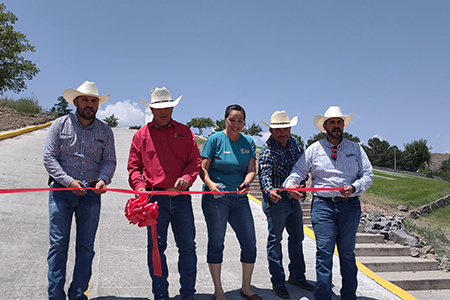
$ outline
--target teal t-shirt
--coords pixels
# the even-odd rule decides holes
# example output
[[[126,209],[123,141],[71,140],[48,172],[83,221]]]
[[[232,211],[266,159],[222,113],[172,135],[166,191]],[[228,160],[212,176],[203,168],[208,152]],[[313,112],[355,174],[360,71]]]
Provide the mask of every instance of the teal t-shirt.
[[[247,171],[250,158],[256,158],[255,151],[255,143],[251,137],[243,134],[240,137],[236,142],[232,142],[223,131],[212,134],[213,135],[209,136],[205,143],[201,152],[201,156],[205,158],[211,159],[211,161],[208,172],[212,181],[226,186],[224,190],[229,191],[235,191],[244,181]],[[208,191],[208,189],[204,184],[204,189]]]

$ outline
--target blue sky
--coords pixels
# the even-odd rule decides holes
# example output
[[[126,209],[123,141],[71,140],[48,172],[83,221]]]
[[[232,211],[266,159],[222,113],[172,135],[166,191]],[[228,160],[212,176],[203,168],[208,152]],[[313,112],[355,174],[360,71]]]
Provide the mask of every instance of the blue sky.
[[[101,94],[111,93],[111,99],[101,107],[103,115],[113,112],[119,117],[119,125],[140,125],[144,123],[142,98],[150,101],[150,89],[166,86],[174,97],[183,96],[172,117],[184,124],[195,117],[210,117],[214,120],[223,118],[226,105],[238,103],[246,109],[248,123],[256,122],[262,126],[266,134],[257,144],[262,144],[269,131],[259,121],[268,121],[275,110],[286,110],[291,118],[297,115],[300,121],[291,131],[306,140],[318,132],[313,123],[313,116],[324,113],[330,105],[339,105],[345,114],[354,113],[354,118],[346,130],[366,142],[375,135],[404,150],[403,144],[423,138],[433,147],[432,152],[450,153],[449,113],[450,99],[450,1],[382,0],[368,1],[291,1],[241,0],[215,1],[93,0],[89,1],[7,0],[5,6],[19,18],[14,28],[24,33],[37,50],[24,56],[35,62],[41,71],[33,80],[27,82],[28,89],[19,96],[35,96],[43,108],[51,108],[65,88],[75,88],[86,80],[96,82]]]

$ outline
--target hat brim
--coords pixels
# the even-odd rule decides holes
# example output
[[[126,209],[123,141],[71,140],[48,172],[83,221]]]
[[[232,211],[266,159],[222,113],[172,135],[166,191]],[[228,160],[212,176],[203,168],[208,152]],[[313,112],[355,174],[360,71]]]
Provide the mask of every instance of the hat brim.
[[[174,101],[169,102],[151,103],[150,102],[149,107],[157,109],[168,108],[174,107],[178,105],[182,97],[182,95],[181,95]]]
[[[75,89],[69,88],[70,89],[66,89],[63,93],[64,99],[70,104],[75,106],[74,103],[74,99],[80,96],[90,96],[95,97],[99,99],[99,105],[101,105],[108,101],[110,97],[109,93],[104,96],[97,95],[93,94],[88,94],[80,92],[79,91]]]
[[[323,124],[328,120],[334,118],[339,118],[343,120],[344,122],[344,128],[348,126],[351,121],[353,117],[353,114],[349,114],[351,115],[332,116],[328,116],[326,117],[322,115],[316,115],[313,120],[314,120],[314,124],[319,131],[325,133],[326,133],[326,131],[323,127]]]
[[[261,121],[264,125],[270,128],[286,128],[296,126],[298,121],[298,117],[296,116],[290,120],[289,124],[279,124],[281,125],[273,124],[269,124],[264,121]]]

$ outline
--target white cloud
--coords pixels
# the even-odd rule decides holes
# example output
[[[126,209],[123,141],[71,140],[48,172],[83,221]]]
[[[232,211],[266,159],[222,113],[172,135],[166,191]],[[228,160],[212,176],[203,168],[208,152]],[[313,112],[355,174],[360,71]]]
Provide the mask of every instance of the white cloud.
[[[120,101],[114,104],[110,104],[105,107],[104,108],[100,107],[97,113],[97,118],[101,120],[114,114],[114,116],[118,118],[119,126],[127,126],[144,125],[145,121],[145,115],[141,108],[139,108],[138,103],[129,101],[131,100],[125,100],[127,101],[120,102]]]
[[[258,146],[262,146],[270,136],[272,134],[269,132],[263,132],[262,135],[262,137],[254,136],[252,137],[255,142],[256,145]]]
[[[381,141],[383,141],[383,139],[381,135],[377,134],[376,134],[371,138],[377,138]]]

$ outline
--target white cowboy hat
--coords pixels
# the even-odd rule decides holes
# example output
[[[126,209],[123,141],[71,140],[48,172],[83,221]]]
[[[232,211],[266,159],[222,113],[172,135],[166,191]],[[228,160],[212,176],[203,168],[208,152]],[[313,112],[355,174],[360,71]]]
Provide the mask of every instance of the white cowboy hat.
[[[110,95],[108,94],[104,96],[100,96],[98,92],[98,89],[94,82],[85,81],[85,82],[76,89],[71,89],[73,88],[66,89],[63,93],[63,95],[66,101],[71,104],[74,105],[74,104],[73,100],[77,97],[82,95],[95,97],[99,99],[99,105],[103,104],[110,99]]]
[[[277,111],[272,114],[271,119],[270,125],[265,122],[266,121],[261,121],[263,124],[271,128],[283,128],[292,127],[297,125],[298,118],[297,116],[293,117],[290,122],[289,119],[288,114],[284,111]]]
[[[145,104],[152,108],[160,109],[165,108],[175,107],[178,104],[182,97],[182,95],[177,98],[176,100],[172,100],[170,93],[165,87],[161,87],[163,88],[155,88],[155,90],[154,91],[150,90],[151,92],[151,103],[149,104],[143,99],[141,97],[141,101]]]
[[[326,132],[324,128],[323,129],[323,125],[328,119],[335,118],[339,118],[343,119],[344,123],[344,129],[350,123],[353,117],[353,114],[347,115],[343,115],[341,110],[340,107],[336,106],[330,106],[327,110],[324,115],[316,115],[313,120],[314,120],[314,124],[318,130],[324,133]]]

